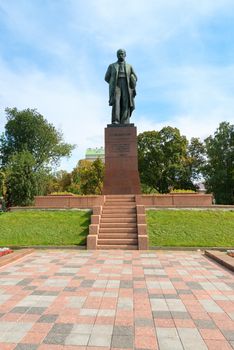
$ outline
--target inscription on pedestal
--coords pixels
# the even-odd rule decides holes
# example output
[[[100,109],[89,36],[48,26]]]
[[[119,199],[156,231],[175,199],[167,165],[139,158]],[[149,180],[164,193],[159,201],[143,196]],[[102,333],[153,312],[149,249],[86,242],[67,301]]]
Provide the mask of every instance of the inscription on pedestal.
[[[130,147],[129,143],[127,144],[111,144],[111,152],[116,155],[123,156],[128,156],[128,154],[130,151]]]

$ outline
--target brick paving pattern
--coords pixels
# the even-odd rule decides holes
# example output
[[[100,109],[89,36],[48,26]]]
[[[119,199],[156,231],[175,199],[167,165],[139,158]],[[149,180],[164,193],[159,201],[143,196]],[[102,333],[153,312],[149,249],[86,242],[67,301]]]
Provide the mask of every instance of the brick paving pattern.
[[[210,261],[198,252],[112,251],[50,251],[38,251],[18,261],[0,268],[0,350],[85,350],[109,349],[162,350],[234,350],[234,276],[223,268]]]

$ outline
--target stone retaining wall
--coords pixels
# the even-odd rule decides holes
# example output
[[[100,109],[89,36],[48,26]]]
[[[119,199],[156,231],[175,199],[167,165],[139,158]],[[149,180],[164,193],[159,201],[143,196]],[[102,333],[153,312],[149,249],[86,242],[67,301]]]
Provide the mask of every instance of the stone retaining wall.
[[[136,203],[140,205],[144,205],[146,208],[149,207],[159,207],[157,206],[164,207],[162,206],[169,207],[202,207],[211,206],[212,204],[212,200],[213,198],[211,194],[183,193],[175,193],[171,194],[165,194],[159,195],[161,194],[149,195],[137,195],[136,198]]]
[[[208,194],[194,194],[188,193],[184,194],[180,193],[173,194],[168,194],[162,195],[158,194],[154,195],[136,195],[136,205],[143,205],[147,208],[148,207],[206,207],[212,205],[212,195]],[[105,195],[95,196],[58,196],[53,195],[49,196],[35,196],[35,208],[91,208],[91,209],[95,206],[103,205],[105,199]]]
[[[104,196],[55,196],[51,195],[53,196],[36,196],[35,199],[35,207],[38,208],[92,208],[95,206],[102,205],[104,202]]]

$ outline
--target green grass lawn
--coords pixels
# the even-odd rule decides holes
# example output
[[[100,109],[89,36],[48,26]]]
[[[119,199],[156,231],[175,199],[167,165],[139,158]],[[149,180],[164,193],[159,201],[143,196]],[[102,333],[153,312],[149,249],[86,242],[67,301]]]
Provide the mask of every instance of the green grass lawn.
[[[56,245],[60,246],[67,245],[82,245],[86,244],[86,239],[88,232],[88,227],[90,223],[90,213],[82,211],[21,211],[17,212],[0,213],[0,246],[15,246],[13,245],[21,246],[28,245],[26,246],[41,245]]]
[[[166,210],[158,211],[150,210],[146,212],[147,214],[147,222],[150,246],[172,246],[179,247],[177,246],[188,247],[234,247],[234,211],[206,211],[184,210]]]
[[[192,246],[203,247],[215,246],[224,247],[234,247],[234,212],[224,211],[204,211],[182,210],[162,210],[160,211],[150,210],[146,212],[147,214],[147,220],[150,246],[175,246],[188,247]],[[0,213],[0,246],[15,246],[52,245],[62,246],[67,245],[85,245],[88,232],[88,227],[90,223],[90,213],[82,211],[24,211],[4,213]]]

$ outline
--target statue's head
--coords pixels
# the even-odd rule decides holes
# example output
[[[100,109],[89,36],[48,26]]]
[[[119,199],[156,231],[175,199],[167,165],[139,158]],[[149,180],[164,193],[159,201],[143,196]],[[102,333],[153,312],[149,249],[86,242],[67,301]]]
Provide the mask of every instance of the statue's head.
[[[117,52],[117,57],[119,61],[124,61],[126,56],[126,51],[123,49],[119,49]]]

